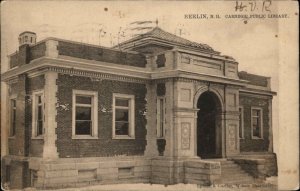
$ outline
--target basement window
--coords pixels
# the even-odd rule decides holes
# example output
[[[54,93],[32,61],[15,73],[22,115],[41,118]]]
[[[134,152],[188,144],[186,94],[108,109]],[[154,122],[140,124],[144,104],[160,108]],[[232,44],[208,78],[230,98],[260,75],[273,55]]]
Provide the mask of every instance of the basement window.
[[[73,90],[73,98],[72,118],[72,137],[76,139],[79,138],[79,139],[84,138],[82,139],[89,138],[97,138],[98,136],[98,94],[97,92],[87,91],[77,90]]]
[[[96,169],[86,169],[82,170],[78,170],[78,176],[79,180],[95,180],[97,176],[96,171]]]
[[[118,174],[119,178],[125,178],[134,176],[134,174],[133,167],[121,167],[123,168],[118,168]]]

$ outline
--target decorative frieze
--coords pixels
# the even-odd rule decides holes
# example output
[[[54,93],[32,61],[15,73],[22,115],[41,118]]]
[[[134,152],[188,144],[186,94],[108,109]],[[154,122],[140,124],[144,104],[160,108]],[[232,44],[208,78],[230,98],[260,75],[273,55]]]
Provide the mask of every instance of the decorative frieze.
[[[92,78],[95,82],[96,80],[99,81],[105,79],[107,79],[119,81],[123,81],[137,83],[146,83],[147,81],[148,80],[134,78],[132,77],[126,77],[118,75],[108,74],[100,73],[85,71],[78,70],[71,68],[65,68],[53,67],[49,67],[48,69],[49,71],[53,71],[59,73],[72,75],[88,77]]]

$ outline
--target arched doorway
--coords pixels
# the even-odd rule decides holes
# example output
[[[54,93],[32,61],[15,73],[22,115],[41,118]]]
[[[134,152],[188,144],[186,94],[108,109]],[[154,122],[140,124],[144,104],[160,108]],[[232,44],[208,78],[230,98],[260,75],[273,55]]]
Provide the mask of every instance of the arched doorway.
[[[203,158],[216,158],[221,157],[221,132],[220,121],[221,105],[219,100],[215,93],[209,91],[205,91],[207,92],[202,93],[199,98],[197,104],[197,108],[199,109],[197,119],[197,155]]]

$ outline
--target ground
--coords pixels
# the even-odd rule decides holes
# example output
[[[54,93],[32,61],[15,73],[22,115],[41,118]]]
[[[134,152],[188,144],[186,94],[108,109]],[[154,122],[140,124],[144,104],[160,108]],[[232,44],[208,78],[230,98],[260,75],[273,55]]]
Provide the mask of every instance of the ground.
[[[74,188],[58,189],[54,191],[155,191],[210,191],[230,191],[234,190],[239,191],[274,191],[278,190],[277,187],[277,177],[269,177],[265,182],[261,184],[243,185],[226,185],[224,184],[220,185],[216,185],[208,187],[204,187],[192,184],[179,184],[166,186],[162,185],[155,184],[149,185],[151,184],[124,184],[104,185],[98,185],[81,188]],[[27,188],[23,191],[36,191],[36,189],[32,188]]]

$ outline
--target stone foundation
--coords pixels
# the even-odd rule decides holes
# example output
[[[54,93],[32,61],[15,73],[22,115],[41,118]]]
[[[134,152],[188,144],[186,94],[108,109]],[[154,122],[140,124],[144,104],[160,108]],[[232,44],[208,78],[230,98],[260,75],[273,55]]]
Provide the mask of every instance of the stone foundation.
[[[23,157],[22,159],[11,156],[5,156],[2,161],[2,182],[9,182],[10,188],[17,188],[34,187],[38,189],[50,189],[70,187],[80,187],[98,184],[135,183],[147,183],[168,185],[180,183],[186,183],[210,186],[208,185],[217,184],[222,177],[221,174],[222,167],[220,161],[216,160],[202,160],[198,158],[185,158],[159,157],[153,158],[141,156],[128,156],[106,157],[72,158],[45,159],[34,157],[29,158]],[[252,159],[234,158],[230,159],[234,161],[245,171],[255,179],[260,179],[265,177],[268,170],[264,159]],[[8,172],[7,168],[11,171]]]
[[[149,179],[151,175],[151,160],[141,157],[127,157],[121,158],[115,157],[117,158],[83,158],[61,159],[53,161],[42,161],[38,166],[36,162],[29,163],[29,167],[32,173],[35,174],[36,180],[33,181],[33,186],[39,188],[48,188],[71,187],[78,187],[96,184],[125,183],[149,183]]]
[[[184,160],[183,160],[168,158],[160,157],[162,158],[156,158],[152,159],[152,166],[151,183],[158,184],[170,185],[171,184],[182,183],[184,180]]]

